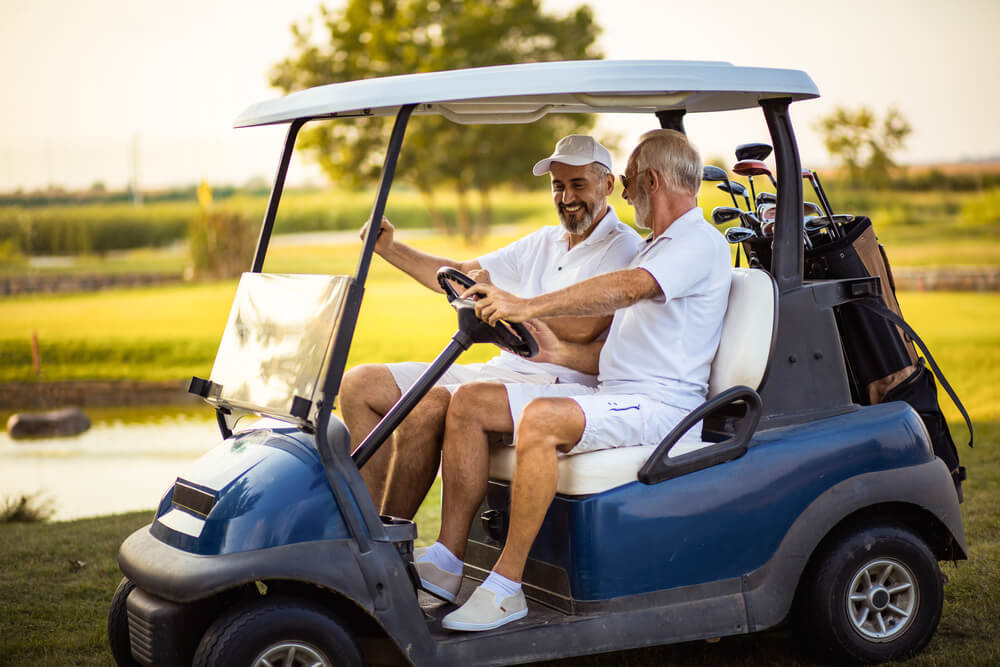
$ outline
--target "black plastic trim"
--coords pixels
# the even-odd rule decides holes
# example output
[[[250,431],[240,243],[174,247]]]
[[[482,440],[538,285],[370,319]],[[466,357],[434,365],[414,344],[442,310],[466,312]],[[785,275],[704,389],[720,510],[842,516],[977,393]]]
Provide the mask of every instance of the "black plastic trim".
[[[762,413],[762,401],[756,391],[747,386],[737,386],[724,391],[700,405],[691,412],[670,432],[640,469],[637,475],[639,481],[644,484],[654,484],[738,458],[746,453],[750,440],[755,432]],[[746,406],[746,411],[734,435],[726,440],[713,444],[702,449],[671,458],[667,455],[680,438],[698,422],[719,408],[742,401]]]
[[[178,477],[175,482],[171,497],[172,503],[206,519],[217,501],[217,492],[215,492]]]

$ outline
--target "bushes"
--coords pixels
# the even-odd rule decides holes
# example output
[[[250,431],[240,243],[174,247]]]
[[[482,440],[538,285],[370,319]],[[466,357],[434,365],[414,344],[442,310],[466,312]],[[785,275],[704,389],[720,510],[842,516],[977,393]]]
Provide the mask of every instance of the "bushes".
[[[183,238],[189,221],[198,208],[194,203],[166,203],[141,207],[123,204],[72,206],[58,206],[32,209],[17,207],[0,208],[0,240],[14,240],[21,252],[32,255],[58,255],[92,253],[104,254],[109,251],[162,246]]]
[[[993,224],[1000,222],[1000,187],[969,199],[963,203],[960,215],[960,220],[964,225],[975,226]]]
[[[244,215],[237,211],[231,210],[209,208],[198,212],[190,221],[188,238],[191,263],[187,271],[187,277],[195,279],[224,279],[239,276],[247,267],[247,258],[252,255],[256,239],[253,228]]]

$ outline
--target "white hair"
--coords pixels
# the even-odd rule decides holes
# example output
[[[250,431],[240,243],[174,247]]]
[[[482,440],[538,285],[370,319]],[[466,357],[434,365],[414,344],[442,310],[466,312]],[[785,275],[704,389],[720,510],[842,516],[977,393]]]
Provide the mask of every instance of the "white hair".
[[[690,143],[685,135],[675,130],[657,129],[644,133],[640,138],[639,143],[634,152],[637,170],[654,169],[662,175],[669,190],[691,194],[696,194],[700,187],[702,176],[702,162],[697,149]]]

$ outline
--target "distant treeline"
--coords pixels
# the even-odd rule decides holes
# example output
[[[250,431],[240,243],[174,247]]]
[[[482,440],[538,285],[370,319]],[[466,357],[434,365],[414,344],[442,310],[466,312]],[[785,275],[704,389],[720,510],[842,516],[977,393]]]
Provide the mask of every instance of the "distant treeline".
[[[25,255],[70,255],[163,246],[185,239],[190,225],[199,213],[200,206],[196,201],[168,200],[151,203],[148,199],[140,206],[124,203],[81,204],[50,206],[0,206],[0,244],[12,240],[16,250]],[[372,193],[291,192],[281,199],[275,233],[359,229],[370,214]],[[516,222],[546,209],[547,195],[521,194],[504,197],[498,192],[492,205],[492,223],[497,224]],[[433,225],[424,201],[417,194],[402,192],[391,197],[387,213],[395,226],[402,228],[427,228]],[[240,194],[220,199],[213,191],[213,207],[239,214],[255,225],[262,221],[268,197]],[[457,228],[458,208],[453,198],[442,197],[437,203],[438,222],[452,232]]]
[[[133,203],[133,192],[129,190],[109,191],[100,186],[88,190],[72,191],[59,188],[27,192],[16,192],[0,193],[0,207],[17,206],[28,208],[71,205]],[[141,196],[142,203],[181,202],[193,202],[197,200],[197,185],[154,191],[142,191]],[[225,200],[238,195],[257,196],[267,196],[270,189],[266,186],[249,188],[233,186],[213,186],[213,198],[220,200]]]
[[[969,167],[968,171],[957,171],[947,172],[937,168],[931,168],[895,177],[891,181],[889,189],[905,191],[921,191],[925,192],[943,190],[955,192],[972,192],[992,189],[1000,187],[1000,170],[977,170],[973,167]]]

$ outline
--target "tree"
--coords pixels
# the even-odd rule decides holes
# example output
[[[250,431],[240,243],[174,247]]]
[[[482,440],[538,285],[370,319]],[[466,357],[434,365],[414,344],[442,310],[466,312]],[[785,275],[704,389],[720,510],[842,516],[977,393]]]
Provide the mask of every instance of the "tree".
[[[881,122],[877,121],[875,113],[869,108],[864,106],[854,110],[839,106],[816,124],[816,129],[821,132],[826,149],[836,159],[840,160],[840,166],[847,172],[850,182],[855,185],[885,186],[888,182],[893,168],[897,167],[892,155],[903,148],[906,139],[913,129],[898,109],[890,108]]]
[[[325,34],[321,41],[313,40],[313,19],[291,26],[294,39],[293,54],[274,66],[270,83],[286,93],[323,84],[380,76],[514,63],[602,57],[593,45],[598,33],[591,10],[584,5],[564,17],[543,14],[538,0],[351,0],[335,11],[321,5],[318,19]],[[590,117],[557,114],[530,124],[461,126],[436,115],[412,118],[396,176],[421,191],[435,227],[445,227],[433,201],[436,187],[453,187],[458,197],[458,227],[470,239],[488,226],[490,218],[490,193],[497,185],[530,182],[530,161],[549,153],[556,140],[564,134],[587,131],[594,123]],[[380,173],[384,150],[392,119],[374,118],[352,122],[312,123],[303,129],[300,146],[332,179],[353,186],[373,183]],[[467,194],[476,190],[480,201],[478,224],[473,226]]]

